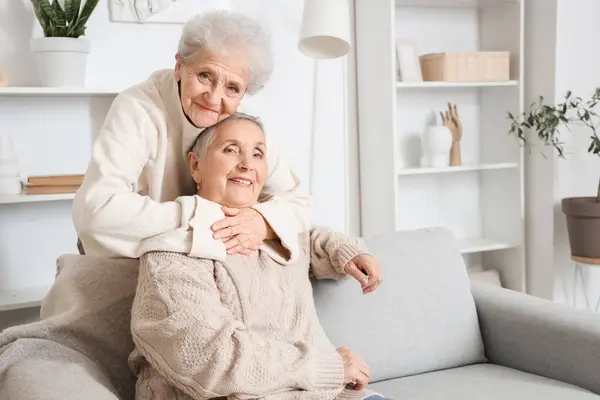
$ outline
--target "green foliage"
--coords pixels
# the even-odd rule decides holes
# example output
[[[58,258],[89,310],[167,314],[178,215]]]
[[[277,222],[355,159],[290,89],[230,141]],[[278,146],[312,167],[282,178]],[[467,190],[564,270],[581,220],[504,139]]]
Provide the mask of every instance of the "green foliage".
[[[81,5],[81,0],[64,0],[64,10],[57,0],[52,0],[52,4],[49,0],[31,0],[39,23],[43,30],[45,37],[65,37],[76,38],[85,35],[86,23],[100,0],[84,0],[83,8]]]
[[[531,104],[529,111],[518,116],[508,113],[508,117],[511,121],[510,134],[516,134],[521,141],[526,143],[525,133],[526,129],[533,129],[545,145],[552,145],[557,151],[559,156],[564,158],[564,151],[563,144],[559,139],[560,134],[559,127],[564,126],[569,130],[571,125],[581,125],[586,127],[590,133],[590,142],[587,151],[592,154],[600,157],[600,141],[597,124],[598,116],[594,109],[600,102],[600,88],[596,88],[595,92],[588,100],[584,101],[579,97],[573,97],[571,91],[567,91],[564,102],[553,106],[544,104],[542,95],[538,101]],[[596,201],[600,203],[600,181],[599,181]]]
[[[521,141],[527,143],[524,134],[526,129],[533,129],[545,145],[552,145],[560,157],[564,157],[564,143],[560,141],[559,127],[564,126],[569,130],[571,125],[584,125],[590,132],[590,143],[588,147],[588,152],[600,157],[600,141],[597,123],[598,115],[594,109],[600,102],[600,88],[597,88],[591,98],[584,101],[579,97],[573,97],[571,90],[566,93],[564,102],[554,106],[544,104],[542,95],[537,102],[531,103],[529,111],[518,116],[508,113],[508,117],[511,121],[510,134],[516,134]]]

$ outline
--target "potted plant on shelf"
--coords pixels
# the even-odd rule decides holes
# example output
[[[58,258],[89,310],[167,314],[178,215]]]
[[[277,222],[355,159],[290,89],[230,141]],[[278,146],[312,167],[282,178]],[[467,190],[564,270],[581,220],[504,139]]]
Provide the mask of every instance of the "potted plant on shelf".
[[[564,158],[564,143],[559,140],[560,134],[559,128],[564,127],[568,129],[575,125],[584,126],[590,134],[590,141],[587,149],[588,153],[600,157],[600,140],[597,129],[599,116],[594,109],[600,102],[600,88],[597,88],[592,96],[587,100],[572,96],[571,90],[566,93],[564,102],[556,105],[548,105],[543,103],[541,95],[538,102],[531,103],[530,110],[520,115],[515,116],[509,112],[508,117],[511,121],[510,133],[516,135],[522,142],[526,143],[525,130],[530,129],[536,132],[538,137],[544,144],[553,146],[560,158]],[[594,196],[565,198],[561,200],[562,210],[566,216],[569,241],[572,256],[575,260],[586,263],[600,264],[600,179]]]
[[[61,1],[55,0],[31,0],[38,21],[45,36],[31,39],[31,48],[35,55],[42,86],[84,86],[87,64],[87,56],[90,50],[89,40],[84,37],[88,20],[100,0],[82,0],[67,0]]]

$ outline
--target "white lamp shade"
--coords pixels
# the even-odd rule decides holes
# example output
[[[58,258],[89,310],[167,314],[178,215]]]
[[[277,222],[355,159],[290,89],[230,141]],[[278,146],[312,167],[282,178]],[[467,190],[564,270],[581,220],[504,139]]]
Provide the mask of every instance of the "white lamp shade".
[[[315,58],[335,58],[346,55],[350,49],[351,45],[351,37],[350,16],[348,0],[305,0],[299,38],[298,47],[301,52],[308,56]]]

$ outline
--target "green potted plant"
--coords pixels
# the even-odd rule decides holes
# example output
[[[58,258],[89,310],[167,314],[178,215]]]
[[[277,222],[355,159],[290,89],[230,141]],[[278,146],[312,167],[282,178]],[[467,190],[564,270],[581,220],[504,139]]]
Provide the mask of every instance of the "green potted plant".
[[[51,4],[49,0],[31,0],[37,19],[43,31],[44,36],[31,39],[31,48],[35,55],[42,86],[84,86],[87,64],[87,56],[90,50],[89,40],[84,37],[87,22],[100,0],[53,0]]]
[[[598,123],[599,117],[595,110],[596,105],[600,104],[600,88],[597,88],[592,96],[587,100],[572,96],[571,90],[567,92],[562,103],[555,105],[544,104],[541,95],[538,101],[531,104],[529,111],[517,116],[508,112],[508,117],[511,121],[510,134],[515,134],[522,142],[526,143],[525,133],[527,129],[533,130],[545,145],[552,145],[561,158],[565,158],[564,145],[560,138],[560,128],[569,128],[576,125],[585,127],[590,136],[590,140],[587,150],[591,155],[600,157],[600,139],[598,135]],[[594,196],[565,198],[561,200],[562,211],[566,216],[570,248],[573,258],[581,262],[594,263],[600,263],[600,179]]]

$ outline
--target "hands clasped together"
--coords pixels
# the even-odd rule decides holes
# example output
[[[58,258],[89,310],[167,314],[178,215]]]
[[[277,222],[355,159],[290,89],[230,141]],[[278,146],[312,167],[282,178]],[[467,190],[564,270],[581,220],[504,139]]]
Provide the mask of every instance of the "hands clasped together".
[[[222,209],[226,217],[210,226],[213,231],[213,238],[223,240],[228,254],[238,254],[248,255],[257,250],[267,237],[269,232],[269,226],[261,214],[252,208],[234,208],[223,206]]]

